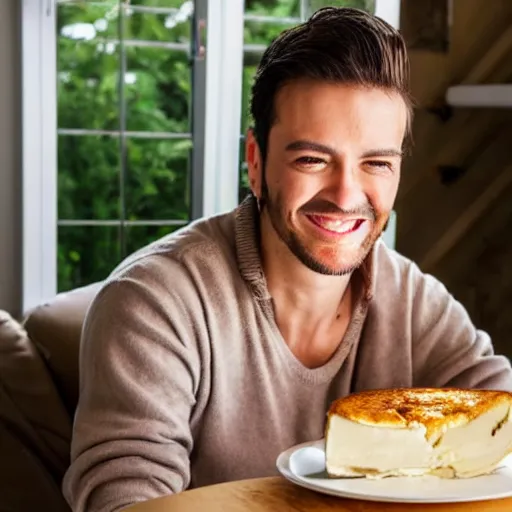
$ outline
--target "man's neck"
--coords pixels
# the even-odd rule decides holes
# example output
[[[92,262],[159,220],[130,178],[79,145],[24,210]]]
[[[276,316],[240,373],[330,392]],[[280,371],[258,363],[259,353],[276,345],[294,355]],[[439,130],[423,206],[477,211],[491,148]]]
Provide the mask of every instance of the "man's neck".
[[[294,255],[270,225],[270,221],[266,216],[262,216],[261,236],[262,258],[263,267],[269,292],[275,303],[290,311],[299,312],[307,317],[309,321],[316,318],[334,317],[350,282],[351,275],[339,276],[322,275],[308,268]]]
[[[261,235],[262,261],[268,289],[273,301],[276,322],[284,339],[294,354],[306,365],[312,367],[319,366],[328,360],[341,341],[350,321],[352,313],[352,296],[350,284],[351,276],[330,276],[317,273],[311,270],[299,261],[270,225],[269,219],[262,215]]]

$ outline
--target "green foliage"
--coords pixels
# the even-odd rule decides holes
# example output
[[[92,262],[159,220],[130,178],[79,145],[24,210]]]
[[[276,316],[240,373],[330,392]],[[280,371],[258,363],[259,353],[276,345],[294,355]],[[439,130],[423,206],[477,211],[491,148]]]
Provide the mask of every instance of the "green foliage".
[[[121,33],[126,39],[191,44],[191,18],[183,15],[183,0],[132,0],[130,4],[177,8],[178,15],[171,24],[168,15],[132,12],[120,17],[119,0],[84,1],[59,5],[57,25],[58,35],[58,124],[60,129],[124,130],[140,132],[159,132],[185,135],[172,138],[141,138],[104,135],[60,135],[58,141],[58,211],[60,220],[115,221],[123,217],[130,221],[165,220],[190,221],[190,159],[192,148],[191,131],[192,85],[191,62],[187,52],[168,48],[139,47],[118,44]],[[58,231],[58,288],[64,290],[105,278],[121,259],[138,248],[177,228],[173,226],[83,226],[61,225]],[[301,0],[246,0],[246,13],[282,18],[299,17]],[[244,28],[245,44],[265,46],[284,29],[290,27],[290,23],[266,23],[247,21]],[[241,131],[245,132],[249,124],[248,107],[251,84],[261,52],[246,53],[244,60]],[[372,10],[371,0],[309,1],[312,11],[324,5],[350,5]],[[85,24],[94,36],[88,40],[70,37],[69,31],[76,24]],[[246,175],[241,172],[241,196],[247,188]],[[121,85],[121,71],[124,67],[126,74]]]

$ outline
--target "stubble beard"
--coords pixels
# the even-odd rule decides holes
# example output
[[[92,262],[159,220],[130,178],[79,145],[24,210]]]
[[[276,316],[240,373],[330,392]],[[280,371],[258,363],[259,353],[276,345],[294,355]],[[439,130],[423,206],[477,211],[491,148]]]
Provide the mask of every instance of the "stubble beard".
[[[286,223],[286,212],[282,206],[283,202],[280,193],[277,194],[275,200],[270,196],[265,180],[262,185],[262,194],[260,202],[261,208],[266,210],[268,216],[272,226],[279,237],[285,244],[291,252],[301,263],[314,272],[324,275],[335,276],[342,276],[349,275],[362,265],[376,241],[382,233],[387,219],[373,220],[373,228],[360,246],[358,251],[352,262],[339,262],[336,266],[330,265],[322,261],[311,253],[294,230],[289,229]],[[330,258],[333,262],[340,257],[339,249],[333,246],[330,251],[326,248],[324,252],[331,253]]]

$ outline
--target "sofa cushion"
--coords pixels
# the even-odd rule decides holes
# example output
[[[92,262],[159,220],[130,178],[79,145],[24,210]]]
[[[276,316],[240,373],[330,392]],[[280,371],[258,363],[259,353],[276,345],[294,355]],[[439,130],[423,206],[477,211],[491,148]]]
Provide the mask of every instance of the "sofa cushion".
[[[72,420],[66,410],[44,361],[36,348],[31,342],[22,326],[7,313],[0,310],[0,424],[15,437],[23,440],[23,445],[40,460],[57,482],[61,479],[69,463],[69,456]],[[15,461],[8,461],[3,452],[0,458],[3,471],[9,471],[9,467],[14,467]]]
[[[94,297],[101,287],[101,282],[90,285],[67,292],[61,293],[49,302],[37,307],[28,314],[24,322],[24,326],[30,338],[40,350],[46,360],[68,412],[73,416],[77,403],[79,390],[78,371],[78,365],[80,341],[82,326],[88,308]]]

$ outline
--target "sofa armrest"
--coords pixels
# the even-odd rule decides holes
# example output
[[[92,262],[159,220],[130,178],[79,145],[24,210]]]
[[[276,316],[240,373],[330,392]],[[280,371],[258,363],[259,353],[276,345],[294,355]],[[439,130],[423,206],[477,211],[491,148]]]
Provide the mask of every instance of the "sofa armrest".
[[[24,321],[24,326],[30,338],[35,344],[45,359],[64,403],[69,414],[73,416],[77,405],[79,390],[78,364],[81,332],[84,319],[90,304],[103,283],[95,283],[90,285],[67,292],[60,293],[52,300],[33,309],[26,317]]]

